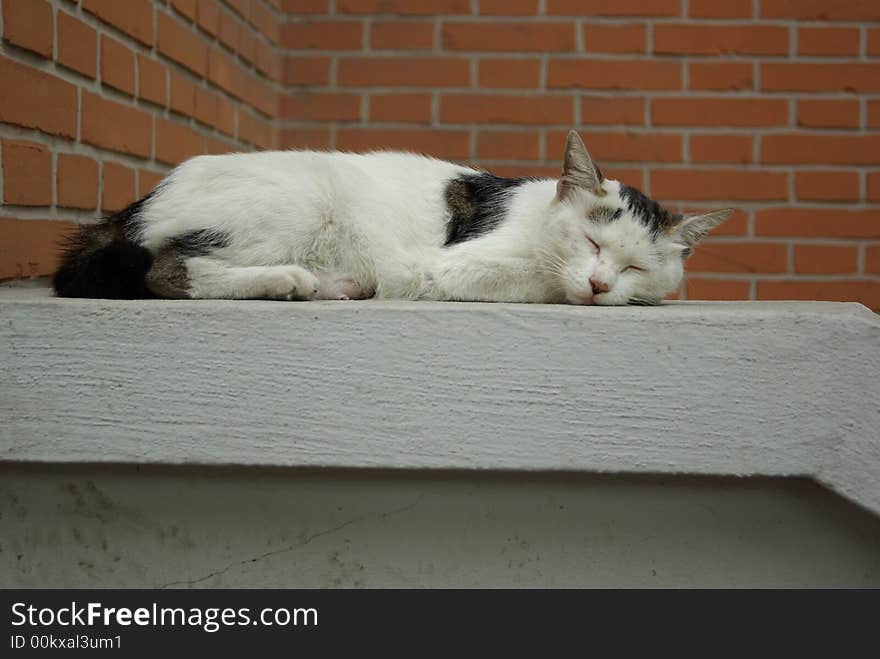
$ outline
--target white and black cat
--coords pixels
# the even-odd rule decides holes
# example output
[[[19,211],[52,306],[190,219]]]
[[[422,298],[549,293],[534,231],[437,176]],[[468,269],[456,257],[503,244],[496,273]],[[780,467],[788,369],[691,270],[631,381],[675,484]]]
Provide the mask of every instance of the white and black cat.
[[[180,164],[148,196],[100,223],[82,227],[71,240],[53,283],[58,296],[114,298],[212,298],[288,300],[382,298],[616,305],[631,303],[656,303],[679,286],[685,260],[695,243],[732,213],[729,209],[690,217],[673,214],[632,187],[602,177],[575,130],[568,135],[561,179],[510,179],[433,158],[393,151],[363,154],[298,151],[199,156]]]

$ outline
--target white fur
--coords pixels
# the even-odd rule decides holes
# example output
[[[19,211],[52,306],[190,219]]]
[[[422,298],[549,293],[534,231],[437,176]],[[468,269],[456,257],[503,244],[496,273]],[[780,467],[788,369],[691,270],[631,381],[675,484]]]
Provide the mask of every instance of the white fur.
[[[601,199],[585,188],[560,199],[555,179],[531,181],[515,188],[505,219],[491,232],[463,243],[444,248],[449,213],[443,192],[451,178],[477,170],[418,155],[394,152],[362,154],[287,151],[195,157],[176,168],[142,207],[138,242],[155,253],[177,235],[213,228],[231,237],[229,246],[187,260],[191,298],[345,298],[371,295],[386,298],[528,302],[565,302],[577,304],[624,304],[633,299],[658,300],[677,287],[682,275],[681,244],[672,236],[658,244],[652,241],[645,227],[625,211],[620,219],[603,226],[586,219],[594,204],[622,208],[616,181],[605,180]],[[593,295],[590,278],[606,284],[610,291]],[[602,246],[597,255],[587,235]],[[630,264],[645,268],[645,273],[626,269]]]

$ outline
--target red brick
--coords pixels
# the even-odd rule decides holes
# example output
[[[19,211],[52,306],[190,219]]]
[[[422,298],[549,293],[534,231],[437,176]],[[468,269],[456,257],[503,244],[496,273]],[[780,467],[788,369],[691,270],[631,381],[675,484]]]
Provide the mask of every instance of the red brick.
[[[753,139],[751,135],[690,135],[690,151],[691,161],[697,163],[730,163],[745,164],[753,161]]]
[[[761,0],[760,16],[764,18],[791,18],[803,20],[860,21],[875,21],[880,20],[880,5],[873,0],[835,0],[831,3],[827,0]]]
[[[96,31],[78,19],[60,11],[57,14],[57,62],[63,66],[94,79],[97,74],[97,40]]]
[[[202,154],[206,148],[203,136],[190,128],[176,122],[156,117],[156,159],[169,164],[177,164],[193,156]]]
[[[218,47],[213,47],[209,53],[208,66],[208,79],[217,86],[238,98],[244,98],[249,80],[250,79],[232,57]]]
[[[794,266],[795,272],[805,274],[855,274],[858,269],[858,247],[854,245],[825,245],[801,244],[794,247]]]
[[[135,94],[135,62],[133,52],[119,42],[105,35],[101,35],[101,81],[103,85],[112,87],[131,95]]]
[[[557,96],[540,96],[494,95],[490,97],[477,94],[446,94],[440,98],[440,121],[448,123],[487,123],[545,125],[560,124],[568,126],[573,123],[573,98]]]
[[[98,200],[98,165],[96,161],[86,156],[70,154],[57,154],[57,175],[56,179],[57,205],[61,207],[84,209],[96,209]]]
[[[160,53],[180,64],[199,76],[204,77],[206,73],[208,52],[207,46],[201,38],[170,15],[160,11],[157,17],[157,47]]]
[[[477,145],[477,158],[491,160],[539,160],[540,138],[539,132],[527,131],[481,131],[478,136]]]
[[[138,96],[147,101],[163,107],[167,105],[167,70],[164,65],[155,61],[148,57],[138,53],[137,57],[138,71]]]
[[[538,8],[538,0],[480,0],[479,5],[479,14],[484,16],[489,15],[493,16],[498,15],[510,16],[514,15],[518,16],[533,15],[537,14]]]
[[[867,105],[867,124],[869,127],[876,128],[880,127],[880,100],[868,100]]]
[[[860,45],[860,36],[858,28],[825,28],[801,27],[798,31],[798,54],[812,56],[858,56]]]
[[[218,122],[219,103],[221,97],[209,89],[198,85],[195,89],[194,102],[194,116],[196,120],[210,127],[216,126]]]
[[[290,85],[325,85],[329,83],[331,61],[329,57],[288,57],[285,61],[284,83]]]
[[[787,55],[789,51],[788,28],[780,26],[757,25],[746,23],[739,25],[709,25],[693,23],[671,24],[662,23],[654,26],[654,52],[662,54],[697,54],[712,55],[723,54],[746,55]]]
[[[809,201],[859,201],[860,195],[859,172],[837,171],[818,171],[810,170],[797,172],[795,182],[796,195],[798,199]]]
[[[310,49],[333,50],[361,50],[363,43],[363,27],[361,22],[355,21],[335,21],[309,20],[304,22],[292,23],[287,23],[283,26],[281,37],[282,45],[286,48],[298,50]]]
[[[676,16],[680,15],[681,7],[679,0],[547,0],[547,11],[548,15],[599,16]]]
[[[218,40],[231,49],[235,49],[239,38],[239,25],[238,21],[234,16],[232,12],[222,8],[219,15],[219,21]]]
[[[537,88],[540,83],[540,73],[541,65],[538,60],[510,59],[481,59],[479,66],[479,86],[486,88],[513,88],[528,89]]]
[[[77,113],[77,92],[74,86],[57,78],[4,57],[0,57],[0,78],[3,82],[0,86],[0,122],[10,123],[70,138],[76,137]]]
[[[127,0],[123,2],[116,0],[82,0],[82,5],[85,10],[93,14],[105,22],[123,31],[142,43],[149,46],[153,44],[153,8],[150,0]]]
[[[152,117],[138,109],[100,98],[91,92],[83,91],[82,98],[81,137],[84,142],[100,147],[144,157],[151,157]]]
[[[238,144],[229,140],[222,138],[218,138],[211,136],[206,136],[206,153],[213,155],[223,154],[237,152],[241,150]]]
[[[726,0],[722,3],[717,0],[689,0],[689,16],[695,18],[752,18],[752,0]]]
[[[235,115],[236,111],[235,107],[229,99],[222,95],[217,95],[217,101],[216,116],[212,125],[219,130],[224,133],[231,136],[235,134]]]
[[[414,15],[471,14],[471,0],[338,0],[336,10],[340,14],[357,14],[366,15],[379,14]]]
[[[377,122],[392,122],[396,121],[403,122],[430,123],[432,114],[432,98],[430,94],[412,93],[405,94],[375,94],[370,97],[370,120]]]
[[[312,93],[300,92],[285,98],[284,103],[284,116],[290,119],[308,121],[352,121],[360,119],[361,98],[358,94],[335,93]]]
[[[559,174],[559,166],[539,165],[530,165],[517,164],[513,165],[493,165],[491,170],[494,175],[512,178],[528,177],[549,178],[558,178]]]
[[[867,31],[867,54],[870,56],[880,56],[880,28],[869,28]]]
[[[199,27],[212,36],[217,36],[219,32],[220,16],[221,9],[216,0],[198,0],[196,12],[196,20]]]
[[[786,237],[811,237],[857,239],[880,239],[880,209],[816,208],[783,208],[764,208],[756,211],[755,234],[761,236]]]
[[[431,129],[417,130],[346,128],[340,128],[337,133],[336,147],[340,149],[354,151],[365,151],[373,149],[391,149],[412,151],[442,158],[463,159],[470,157],[470,143],[468,131],[460,131]]]
[[[375,50],[390,49],[399,50],[427,50],[434,47],[434,26],[433,22],[399,21],[376,21],[370,27],[370,49]]]
[[[134,170],[118,164],[104,161],[102,168],[102,174],[103,188],[101,206],[103,212],[115,212],[123,209],[136,199],[135,178]]]
[[[644,24],[627,24],[619,25],[597,24],[585,24],[584,29],[584,41],[585,49],[589,52],[622,53],[641,53],[646,51],[646,30]]]
[[[645,102],[643,98],[625,97],[616,96],[611,98],[605,97],[585,97],[581,99],[581,123],[586,125],[597,124],[643,125],[645,121]]]
[[[256,115],[250,112],[239,112],[238,135],[239,139],[264,149],[272,149],[278,147],[279,139],[279,134],[277,129],[270,124],[263,118]]]
[[[788,254],[787,245],[776,243],[765,243],[753,241],[733,242],[708,242],[699,246],[687,262],[687,270],[693,272],[731,272],[754,273],[782,273],[787,271]]]
[[[788,121],[788,103],[787,99],[765,98],[734,98],[665,97],[654,99],[652,103],[652,118],[655,125],[702,126],[765,126],[786,125]]]
[[[748,300],[750,292],[750,282],[742,280],[708,279],[688,276],[686,286],[688,300]]]
[[[682,139],[680,135],[671,133],[637,133],[629,131],[600,132],[596,131],[581,131],[581,136],[590,152],[591,156],[601,163],[610,162],[680,162],[682,158]],[[547,133],[547,150],[549,154],[563,154],[567,131],[555,131]]]
[[[778,164],[810,164],[814,163],[831,164],[850,164],[877,165],[877,155],[880,151],[880,135],[873,134],[855,135],[836,135],[824,134],[792,133],[767,135],[762,137],[762,162]]]
[[[170,108],[174,111],[187,116],[194,116],[195,106],[195,84],[187,77],[173,70],[170,73]]]
[[[537,23],[527,22],[505,23],[492,21],[488,23],[445,23],[442,32],[442,45],[447,50],[532,52],[575,51],[576,41],[574,24],[568,23]]]
[[[327,14],[329,10],[329,0],[282,0],[282,12],[290,14]]]
[[[172,7],[184,17],[190,21],[195,21],[197,12],[196,6],[197,4],[197,0],[170,0]]]
[[[688,85],[691,90],[715,90],[724,91],[731,90],[754,89],[753,65],[749,62],[711,62],[688,62]]]
[[[0,143],[2,150],[3,204],[34,206],[50,206],[52,202],[52,171],[51,154],[46,146],[34,142],[4,139]]]
[[[757,298],[761,300],[808,300],[853,301],[859,302],[872,309],[880,309],[880,282],[859,280],[828,280],[826,281],[759,281],[757,288]]]
[[[17,46],[31,51],[48,58],[52,58],[53,48],[53,22],[52,9],[49,4],[41,0],[5,0],[2,6],[3,26],[3,39]]]
[[[871,274],[880,275],[880,245],[866,246],[865,255],[865,272]]]
[[[638,60],[582,60],[562,59],[549,61],[548,88],[571,88],[637,90],[664,90],[681,88],[681,66],[678,62]]]
[[[286,149],[329,149],[331,140],[330,131],[328,128],[298,128],[286,128],[282,131],[281,142],[281,148]]]
[[[869,173],[867,177],[867,199],[870,201],[880,201],[880,173]]]
[[[797,103],[797,122],[799,126],[814,128],[858,128],[860,124],[860,114],[859,101],[855,99],[838,100],[810,99],[799,99]]]
[[[657,199],[676,200],[725,200],[762,201],[785,200],[788,196],[787,176],[784,172],[731,169],[722,170],[678,169],[659,170],[655,169],[651,171],[651,196]]]
[[[361,87],[382,85],[393,86],[450,87],[470,85],[470,64],[468,59],[444,57],[413,57],[409,58],[391,57],[365,57],[363,58],[343,58],[338,65],[338,80],[340,85]]]
[[[779,91],[832,92],[836,91],[857,92],[880,92],[880,63],[843,62],[835,63],[794,62],[790,63],[764,62],[761,67],[761,86],[764,91]]]
[[[226,3],[241,17],[246,20],[248,19],[251,5],[249,0],[225,0]]]
[[[59,245],[65,236],[70,234],[75,226],[72,222],[61,221],[39,220],[23,220],[7,217],[0,217],[0,233],[4,238],[0,243],[0,279],[20,278],[50,275],[57,269],[60,255]]]

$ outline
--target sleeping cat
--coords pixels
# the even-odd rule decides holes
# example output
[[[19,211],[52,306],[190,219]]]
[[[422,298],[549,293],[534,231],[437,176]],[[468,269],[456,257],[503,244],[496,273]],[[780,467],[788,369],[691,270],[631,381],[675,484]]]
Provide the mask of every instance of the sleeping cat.
[[[409,153],[379,152],[363,154],[298,151],[199,156],[180,164],[149,195],[100,223],[82,227],[71,239],[53,283],[58,296],[114,298],[210,298],[287,300],[385,298],[614,305],[633,303],[654,304],[679,287],[684,261],[698,241],[733,212],[728,209],[690,217],[673,214],[632,187],[603,177],[575,130],[568,135],[560,179],[510,179],[444,161]]]

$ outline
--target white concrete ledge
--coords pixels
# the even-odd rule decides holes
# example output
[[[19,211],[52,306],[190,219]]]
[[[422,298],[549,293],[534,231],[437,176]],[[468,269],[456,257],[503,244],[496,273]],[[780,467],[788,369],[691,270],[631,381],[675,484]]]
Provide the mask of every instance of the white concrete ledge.
[[[880,318],[856,303],[681,303],[652,308],[581,308],[565,306],[442,303],[358,302],[107,301],[54,299],[44,290],[0,288],[0,459],[5,462],[215,464],[415,469],[523,470],[761,476],[808,476],[880,515]]]

